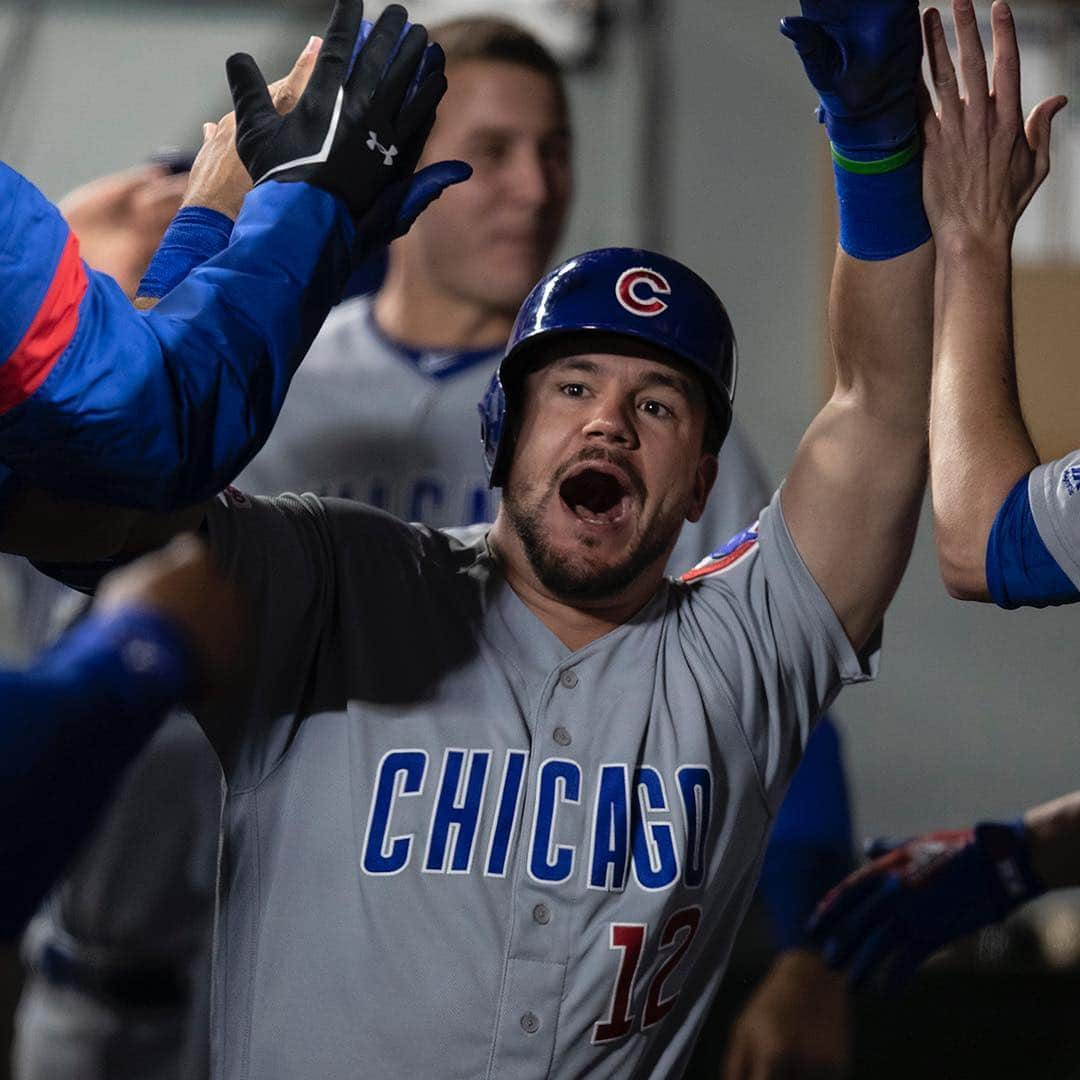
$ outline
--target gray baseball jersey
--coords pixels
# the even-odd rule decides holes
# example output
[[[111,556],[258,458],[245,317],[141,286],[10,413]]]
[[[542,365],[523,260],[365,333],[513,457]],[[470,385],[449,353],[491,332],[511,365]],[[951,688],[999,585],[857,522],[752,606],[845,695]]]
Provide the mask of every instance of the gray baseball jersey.
[[[446,533],[410,525],[358,503],[307,496],[264,500],[228,492],[207,516],[210,544],[255,605],[257,671],[248,705],[202,716],[229,778],[221,847],[212,1026],[214,1075],[222,1078],[371,1077],[678,1077],[721,977],[733,936],[754,887],[768,829],[814,719],[843,684],[871,678],[874,659],[856,657],[837,619],[793,547],[778,500],[684,584],[669,579],[627,624],[571,653],[507,586],[492,559],[483,528]]]
[[[460,353],[415,352],[385,338],[371,317],[372,301],[363,297],[343,304],[332,313],[292,383],[284,410],[266,447],[237,482],[251,491],[309,490],[365,500],[407,519],[440,526],[492,519],[499,494],[488,490],[482,462],[476,406],[501,355],[501,350]],[[215,869],[219,771],[200,736],[177,719],[134,766],[93,843],[35,924],[37,940],[62,943],[68,951],[102,962],[137,964],[141,958],[171,956],[187,964],[196,931],[212,918],[205,888]],[[112,1042],[112,1057],[122,1069],[132,1070],[138,1055],[118,1049],[126,1023],[75,1024],[70,1008],[59,1008],[57,995],[39,986],[20,1011],[20,1079],[51,1077],[55,1060],[78,1061],[80,1075],[97,1075],[101,1040],[87,1031],[98,1026]],[[735,427],[721,454],[720,475],[703,521],[686,529],[670,564],[674,573],[689,568],[718,536],[727,536],[755,516],[768,499],[769,488],[743,434]],[[198,979],[193,984],[188,1025],[194,1050],[176,1058],[177,1075],[201,1075],[199,1045],[206,996]],[[152,781],[163,769],[191,773],[189,804],[158,798]],[[153,822],[154,844],[144,842],[147,821]],[[79,900],[107,896],[107,905]]]
[[[1075,451],[1065,457],[1034,469],[1029,476],[1028,492],[1032,513],[1041,538],[1051,556],[1076,587],[1080,588],[1080,451]]]
[[[375,324],[370,297],[347,301],[332,312],[292,382],[282,413],[264,449],[236,482],[241,490],[268,495],[288,491],[355,498],[407,520],[443,528],[493,520],[499,493],[488,489],[483,465],[477,407],[503,350],[468,353],[418,352],[388,339]],[[718,478],[702,521],[685,528],[668,567],[675,573],[688,569],[721,537],[728,536],[752,519],[766,503],[771,490],[742,430],[735,424],[720,454]]]

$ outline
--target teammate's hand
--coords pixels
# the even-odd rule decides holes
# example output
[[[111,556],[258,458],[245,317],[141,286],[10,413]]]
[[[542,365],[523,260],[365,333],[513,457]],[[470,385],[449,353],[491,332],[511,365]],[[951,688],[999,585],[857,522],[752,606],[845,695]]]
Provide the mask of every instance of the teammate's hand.
[[[811,1080],[837,1080],[847,1075],[851,1065],[851,1012],[848,992],[842,976],[828,969],[819,954],[799,948],[783,953],[775,962],[734,1024],[722,1080],[785,1080],[790,1077]]]
[[[401,6],[390,4],[367,35],[349,70],[355,44],[362,32],[362,0],[338,0],[310,81],[294,109],[282,118],[274,108],[261,73],[251,56],[238,53],[227,60],[227,72],[237,114],[237,148],[256,185],[266,180],[303,181],[323,188],[343,200],[358,221],[373,208],[383,191],[412,174],[446,88],[443,53],[435,47],[426,55],[427,34],[423,26],[406,27],[407,14]]]
[[[1003,918],[1016,907],[1045,890],[1032,868],[1026,827],[1021,823],[980,823],[974,829],[938,832],[900,843],[843,881],[825,897],[810,923],[810,938],[832,968],[848,968],[851,984],[898,991],[924,960],[952,941]]]
[[[971,0],[953,0],[953,11],[964,94],[962,98],[939,11],[929,8],[924,16],[928,55],[938,102],[937,112],[929,110],[925,121],[924,204],[939,247],[955,242],[969,246],[971,239],[1010,244],[1017,221],[1048,173],[1052,119],[1067,102],[1063,96],[1048,98],[1035,107],[1025,123],[1020,98],[1020,60],[1014,22],[1009,7],[999,0],[991,10],[994,59],[991,91],[988,87],[985,55]]]
[[[245,196],[252,186],[251,179],[236,150],[236,115],[231,111],[215,123],[206,123],[203,127],[204,142],[194,162],[182,205],[203,207],[220,212],[234,220],[239,213]],[[321,38],[313,37],[298,57],[291,71],[268,88],[273,105],[281,116],[291,112],[303,94],[314,68],[321,44]]]
[[[112,276],[128,296],[132,297],[168,225],[178,210],[187,182],[187,174],[171,175],[162,166],[143,166],[97,179],[74,190],[59,201],[58,207],[79,240],[81,256],[92,268]]]
[[[196,694],[200,699],[220,691],[229,685],[242,662],[246,638],[242,605],[234,588],[216,571],[208,547],[192,535],[178,537],[162,550],[146,556],[105,578],[98,590],[95,604],[96,610],[107,611],[131,606],[148,609],[175,623],[193,648],[198,665]]]
[[[801,0],[802,17],[783,18],[780,31],[794,43],[810,80],[821,98],[820,115],[826,124],[830,140],[840,149],[886,151],[907,145],[918,130],[918,88],[921,84],[922,35],[920,31],[918,0]]]

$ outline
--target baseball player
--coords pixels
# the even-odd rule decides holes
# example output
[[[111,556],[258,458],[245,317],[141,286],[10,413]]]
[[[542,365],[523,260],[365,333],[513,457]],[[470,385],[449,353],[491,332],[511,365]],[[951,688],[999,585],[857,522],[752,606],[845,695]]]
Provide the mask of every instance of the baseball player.
[[[247,707],[200,714],[227,774],[215,963],[214,1063],[217,1076],[388,1075],[678,1074],[688,1056],[755,880],[768,827],[814,719],[842,685],[872,676],[876,628],[908,554],[925,471],[924,416],[929,344],[926,244],[877,265],[838,256],[838,331],[853,313],[838,395],[809,430],[786,484],[759,520],[676,583],[662,575],[684,517],[698,518],[716,471],[715,452],[728,426],[734,366],[731,328],[721,304],[696,274],[656,253],[611,248],[572,259],[543,280],[526,301],[484,409],[486,458],[504,497],[494,526],[441,533],[354,503],[307,496],[265,500],[230,493],[197,514],[221,560],[258,605],[257,683]],[[883,461],[882,487],[864,482],[850,438]],[[864,524],[856,543],[831,524],[857,507]],[[861,403],[876,386],[890,408]],[[865,269],[886,292],[859,287]],[[485,1018],[462,1036],[462,1016]],[[843,372],[872,375],[850,386]],[[856,327],[872,328],[859,349]]]
[[[494,19],[463,19],[433,31],[446,53],[451,88],[424,155],[429,159],[471,157],[475,166],[471,182],[429,210],[391,250],[390,276],[375,298],[357,299],[335,310],[290,387],[288,405],[267,446],[238,483],[251,491],[312,490],[378,501],[399,514],[436,525],[490,517],[496,501],[487,487],[468,417],[504,350],[481,345],[508,336],[518,304],[549,258],[564,215],[570,185],[566,97],[557,65],[536,41],[513,25]],[[87,1074],[108,1031],[111,1061],[128,1076],[156,1035],[155,1076],[167,1070],[165,1046],[175,1055],[183,1029],[197,1046],[199,982],[177,995],[176,963],[197,951],[199,917],[208,923],[216,847],[204,841],[216,833],[219,767],[203,738],[180,721],[132,773],[101,834],[34,925],[26,949],[35,970],[19,1011],[16,1058],[20,1077],[53,1076],[58,1058]],[[823,720],[799,777],[817,812],[811,821],[794,809],[780,813],[777,837],[766,856],[766,898],[785,948],[794,943],[815,903],[849,868],[850,831],[835,731]],[[729,535],[768,501],[768,489],[742,432],[734,427],[719,459],[719,481],[700,522],[687,528],[668,566],[673,572],[694,562],[708,536]],[[93,973],[105,967],[144,991],[153,973],[172,994],[171,1016],[160,1006],[151,1020],[140,1004],[98,991]],[[171,767],[184,769],[193,798],[163,805],[154,777]],[[383,322],[414,340],[435,341],[442,326],[462,326],[475,336],[458,337],[453,348],[418,348],[396,341]],[[68,958],[61,989],[36,958],[61,950]],[[153,815],[158,844],[146,846],[133,824]],[[839,799],[843,812],[840,821],[821,811]],[[394,319],[407,312],[419,313],[400,325]],[[86,903],[105,894],[110,903]],[[196,1068],[188,1057],[183,1076]],[[78,958],[94,956],[93,968]]]
[[[47,889],[84,840],[126,765],[139,753],[161,721],[168,707],[192,691],[208,693],[235,664],[242,630],[233,593],[212,569],[204,545],[186,538],[120,572],[102,585],[94,613],[24,671],[0,671],[3,718],[0,728],[0,790],[4,827],[0,835],[0,941],[10,941],[21,929]]]
[[[421,160],[468,158],[474,175],[425,213],[410,232],[391,246],[386,278],[374,295],[354,298],[334,310],[294,379],[284,409],[265,447],[236,483],[242,490],[256,492],[307,491],[362,500],[405,519],[437,527],[493,520],[499,492],[488,487],[468,416],[501,359],[519,304],[549,260],[560,233],[572,189],[569,119],[562,77],[556,62],[533,37],[503,20],[465,18],[432,30],[446,54],[450,90]],[[826,718],[815,735],[814,748],[799,783],[820,809],[813,823],[794,822],[798,813],[782,813],[766,859],[762,893],[777,947],[787,950],[801,941],[806,920],[825,892],[852,868],[849,819],[837,731]],[[735,421],[720,454],[718,478],[700,520],[686,525],[667,564],[674,575],[695,563],[714,537],[731,535],[767,503],[770,489],[744,431]]]
[[[1042,101],[1024,122],[1019,93],[1019,55],[1011,13],[1006,3],[994,3],[991,16],[995,60],[990,95],[981,39],[971,3],[953,4],[964,96],[959,97],[958,78],[936,10],[926,14],[926,31],[939,112],[927,125],[926,200],[936,238],[942,291],[937,302],[938,335],[932,412],[933,496],[937,552],[948,592],[961,599],[990,600],[1006,608],[1076,602],[1080,583],[1080,525],[1077,520],[1080,456],[1076,452],[1041,466],[1019,406],[1011,322],[1011,244],[1015,223],[1048,173],[1051,122],[1066,100],[1059,96]]]
[[[241,725],[235,713],[202,717],[229,775],[219,933],[216,1058],[223,1075],[346,1075],[356,1070],[475,1075],[593,1069],[615,1075],[677,1072],[689,1049],[755,875],[766,827],[814,718],[843,682],[868,678],[866,649],[907,559],[925,471],[924,431],[929,345],[929,254],[917,221],[893,220],[881,238],[864,216],[841,234],[860,256],[838,255],[833,307],[840,353],[838,393],[808,432],[787,483],[758,523],[675,586],[661,576],[684,517],[698,518],[716,472],[713,454],[728,426],[733,372],[730,327],[717,299],[686,269],[648,252],[608,250],[563,265],[527,301],[485,408],[489,464],[505,496],[492,530],[453,535],[410,526],[351,502],[229,497],[200,512],[218,549],[264,604],[260,681]],[[129,515],[126,537],[134,545],[165,524]],[[461,1015],[493,1017],[482,1038],[461,1038]],[[858,464],[868,450],[879,464],[869,481]],[[859,519],[857,538],[832,525]],[[911,206],[897,191],[897,219]]]

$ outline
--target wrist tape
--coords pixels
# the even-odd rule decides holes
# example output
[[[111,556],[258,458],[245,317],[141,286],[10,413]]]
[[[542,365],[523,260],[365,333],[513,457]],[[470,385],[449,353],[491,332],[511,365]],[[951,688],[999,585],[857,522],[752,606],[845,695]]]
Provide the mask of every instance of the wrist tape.
[[[171,223],[139,286],[137,294],[139,298],[159,299],[168,293],[194,269],[222,251],[228,245],[233,226],[231,219],[219,212],[207,208],[191,206],[182,208]]]
[[[919,247],[931,237],[931,229],[923,207],[922,194],[922,140],[917,136],[908,145],[890,153],[848,150],[831,145],[840,222],[839,242],[845,252],[857,259],[876,261],[890,259]]]

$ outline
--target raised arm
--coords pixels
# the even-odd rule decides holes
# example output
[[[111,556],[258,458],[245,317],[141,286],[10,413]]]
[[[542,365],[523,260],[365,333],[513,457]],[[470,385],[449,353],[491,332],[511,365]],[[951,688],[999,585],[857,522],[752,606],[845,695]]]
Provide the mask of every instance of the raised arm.
[[[933,254],[921,199],[917,93],[920,87],[921,34],[916,0],[802,0],[803,18],[783,20],[782,29],[793,39],[819,95],[832,147],[842,227],[829,302],[829,325],[836,370],[835,392],[805,433],[782,493],[782,507],[796,546],[857,648],[866,643],[896,590],[910,554],[925,484],[932,333]]]
[[[292,373],[348,278],[357,236],[385,235],[410,222],[444,187],[467,176],[467,165],[445,162],[414,176],[413,169],[445,87],[441,52],[428,50],[422,27],[405,30],[405,10],[391,5],[369,34],[350,69],[363,8],[359,0],[339,2],[308,86],[291,114],[279,116],[251,58],[232,57],[229,73],[240,117],[238,145],[245,164],[261,181],[247,199],[227,248],[196,270],[145,316],[134,315],[112,280],[86,271],[59,215],[25,180],[6,169],[0,177],[9,187],[8,263],[0,283],[15,298],[0,326],[9,359],[0,368],[0,460],[25,482],[64,495],[162,510],[199,501],[228,482],[266,440]],[[366,145],[374,128],[383,144],[401,148],[391,167]],[[35,252],[34,289],[20,257]]]
[[[1011,12],[1001,1],[992,6],[993,47],[992,91],[988,91],[984,52],[971,0],[953,3],[963,98],[938,11],[930,8],[925,15],[926,38],[939,109],[926,126],[925,199],[937,246],[936,334],[930,437],[936,546],[942,575],[952,596],[988,601],[987,552],[994,521],[1011,491],[1039,462],[1019,405],[1013,345],[1011,278],[1011,249],[1016,222],[1048,173],[1051,121],[1066,99],[1056,96],[1040,103],[1024,123],[1020,97],[1020,60]]]

